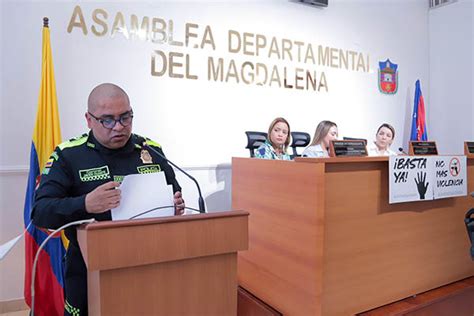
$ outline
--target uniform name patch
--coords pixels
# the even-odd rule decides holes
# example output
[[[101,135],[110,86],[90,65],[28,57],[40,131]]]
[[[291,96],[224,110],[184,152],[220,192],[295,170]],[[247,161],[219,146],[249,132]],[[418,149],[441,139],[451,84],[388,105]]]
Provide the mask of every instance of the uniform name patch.
[[[161,170],[161,168],[159,164],[155,164],[153,165],[140,166],[138,167],[137,168],[138,173],[142,174],[155,173],[160,172]]]
[[[86,182],[93,181],[109,179],[110,178],[110,174],[108,166],[103,166],[101,167],[83,170],[79,170],[79,174],[81,182]]]

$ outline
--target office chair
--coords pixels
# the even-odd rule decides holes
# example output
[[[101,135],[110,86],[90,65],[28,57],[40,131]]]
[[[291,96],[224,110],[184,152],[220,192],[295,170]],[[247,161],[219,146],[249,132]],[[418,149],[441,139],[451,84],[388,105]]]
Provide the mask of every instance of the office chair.
[[[302,156],[297,153],[296,147],[306,147],[309,145],[311,138],[310,134],[305,132],[291,132],[291,137],[292,141],[290,147],[291,147],[293,152],[292,157],[292,158]]]
[[[267,133],[263,132],[251,131],[246,131],[247,139],[248,143],[247,144],[246,149],[249,149],[250,153],[250,157],[254,157],[254,150],[264,143],[267,138]]]
[[[469,210],[466,214],[465,219],[464,219],[469,239],[471,243],[470,253],[472,261],[473,259],[474,261],[474,208]],[[471,195],[473,194],[472,192]]]

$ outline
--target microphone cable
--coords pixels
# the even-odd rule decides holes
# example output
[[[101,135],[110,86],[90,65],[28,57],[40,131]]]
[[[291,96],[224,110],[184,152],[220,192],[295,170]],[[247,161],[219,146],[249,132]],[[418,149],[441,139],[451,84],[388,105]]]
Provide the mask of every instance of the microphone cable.
[[[172,206],[164,206],[153,208],[135,215],[129,218],[129,220],[131,220],[143,215],[144,215],[153,211],[163,209],[170,208],[174,208],[174,205],[170,205]],[[186,207],[185,205],[184,209],[187,209],[201,213],[199,209],[192,208],[190,207]],[[177,215],[172,215],[175,216]],[[184,215],[183,213],[182,215]]]
[[[42,242],[37,251],[33,263],[32,271],[31,292],[31,300],[32,298],[31,307],[31,311],[29,315],[34,316],[35,296],[35,285],[36,267],[40,252],[46,244],[55,234],[68,227],[75,225],[90,223],[94,222],[96,220],[93,218],[85,220],[80,220],[68,223],[62,226],[50,233],[48,237]]]

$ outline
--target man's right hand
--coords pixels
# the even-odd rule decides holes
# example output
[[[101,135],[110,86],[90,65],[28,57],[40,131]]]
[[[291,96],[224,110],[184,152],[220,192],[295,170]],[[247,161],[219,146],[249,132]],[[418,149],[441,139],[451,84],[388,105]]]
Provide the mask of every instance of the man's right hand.
[[[86,211],[89,213],[102,213],[106,211],[119,206],[121,197],[121,190],[119,189],[120,183],[112,181],[99,186],[92,191],[86,195],[85,202]]]

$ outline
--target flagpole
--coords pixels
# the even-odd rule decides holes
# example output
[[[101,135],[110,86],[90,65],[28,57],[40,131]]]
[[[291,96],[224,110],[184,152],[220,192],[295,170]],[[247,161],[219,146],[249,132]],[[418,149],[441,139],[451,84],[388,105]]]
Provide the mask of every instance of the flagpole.
[[[48,17],[44,17],[43,20],[43,27],[49,27],[49,19]]]

